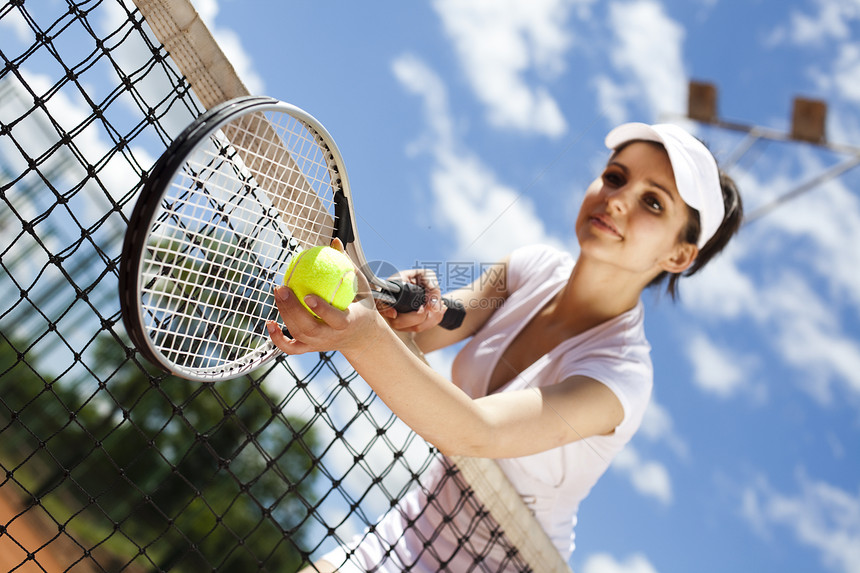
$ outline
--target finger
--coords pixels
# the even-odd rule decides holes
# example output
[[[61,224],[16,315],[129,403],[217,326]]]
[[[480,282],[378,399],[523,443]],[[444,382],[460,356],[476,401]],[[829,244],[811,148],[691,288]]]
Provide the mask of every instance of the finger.
[[[433,311],[428,305],[424,305],[419,309],[413,312],[403,313],[398,314],[397,316],[390,320],[390,325],[396,330],[411,332],[420,332],[436,326],[441,319],[442,314]]]
[[[305,304],[325,323],[329,326],[338,330],[342,330],[348,326],[348,316],[349,310],[341,310],[333,306],[317,295],[310,294],[304,297]]]
[[[333,238],[330,244],[331,247],[346,255],[350,260],[355,270],[356,277],[358,278],[358,286],[357,293],[368,293],[370,290],[370,286],[361,270],[352,259],[346,251],[342,241],[338,238]]]
[[[397,318],[398,314],[397,310],[390,306],[386,302],[379,300],[375,300],[375,305],[378,312],[385,318],[391,320]]]
[[[421,269],[414,275],[413,282],[423,287],[429,294],[434,293],[441,293],[441,291],[437,275],[432,269]]]
[[[303,308],[292,290],[286,286],[276,286],[274,289],[274,294],[277,308],[284,319],[294,315],[299,308]],[[305,314],[308,311],[304,310]]]
[[[311,350],[308,346],[297,340],[286,335],[281,327],[277,322],[271,320],[266,322],[266,326],[268,330],[272,343],[283,352],[290,355],[297,355],[305,353]]]
[[[286,336],[276,323],[267,324],[272,342],[280,349],[288,354],[300,354],[317,351],[328,351],[336,348],[336,342],[330,337],[336,331],[321,318],[317,318],[305,307],[288,287],[275,287],[276,306],[291,336]],[[314,312],[325,317],[331,322],[343,328],[343,319],[338,317],[342,312],[329,305],[318,297],[309,294],[306,298]]]
[[[447,312],[448,308],[442,301],[441,297],[437,298],[434,296],[428,304],[428,311],[427,322],[432,324],[434,326],[438,325],[443,319],[446,312]]]
[[[362,299],[368,296],[371,291],[371,286],[365,275],[346,251],[342,242],[338,237],[331,240],[330,246],[335,249],[348,256],[352,262],[357,280],[357,298]]]
[[[425,321],[425,317],[419,315],[415,312],[410,312],[408,313],[401,313],[390,319],[389,322],[390,326],[396,330],[406,331],[410,331],[420,325]]]
[[[293,338],[303,340],[307,338],[307,333],[312,332],[319,322],[301,303],[290,288],[285,286],[278,286],[274,288],[275,303],[281,317],[285,323]]]

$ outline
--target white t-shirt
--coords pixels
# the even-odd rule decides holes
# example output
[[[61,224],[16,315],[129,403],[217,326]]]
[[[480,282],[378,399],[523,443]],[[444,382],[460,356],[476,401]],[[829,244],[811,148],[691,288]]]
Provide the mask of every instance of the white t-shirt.
[[[644,335],[644,310],[641,301],[635,308],[559,344],[496,392],[511,391],[553,385],[578,374],[600,381],[614,392],[624,408],[624,418],[611,435],[595,436],[531,456],[496,460],[564,558],[568,559],[574,547],[573,534],[579,504],[618,453],[638,429],[650,398],[653,380],[650,347]],[[472,499],[463,495],[463,482],[442,458],[421,479],[421,487],[410,492],[373,529],[357,539],[348,566],[343,549],[323,557],[344,571],[417,572],[470,571],[476,554],[484,556],[479,571],[503,571],[511,557],[493,529],[493,521],[481,517]],[[557,294],[568,279],[575,262],[570,255],[545,246],[519,248],[511,254],[507,274],[508,299],[459,353],[452,367],[452,380],[473,398],[487,395],[490,376],[506,347],[539,310]]]

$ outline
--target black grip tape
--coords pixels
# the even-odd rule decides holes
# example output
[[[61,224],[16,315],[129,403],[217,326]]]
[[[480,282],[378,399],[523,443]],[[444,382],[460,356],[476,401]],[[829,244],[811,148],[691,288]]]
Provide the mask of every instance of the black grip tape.
[[[399,313],[416,311],[426,302],[426,293],[422,287],[415,284],[395,279],[387,281],[391,300],[379,296]],[[458,328],[462,323],[465,316],[465,308],[459,301],[443,297],[443,302],[447,309],[440,323],[441,327],[451,330]]]

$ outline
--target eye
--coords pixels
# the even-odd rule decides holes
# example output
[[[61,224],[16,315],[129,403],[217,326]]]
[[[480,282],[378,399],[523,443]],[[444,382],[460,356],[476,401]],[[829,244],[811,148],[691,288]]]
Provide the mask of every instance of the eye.
[[[660,199],[654,194],[646,194],[643,198],[643,202],[647,205],[650,210],[657,212],[663,212],[663,205]]]
[[[617,170],[610,170],[605,171],[602,176],[605,183],[613,187],[622,187],[626,183],[626,179],[623,173]]]

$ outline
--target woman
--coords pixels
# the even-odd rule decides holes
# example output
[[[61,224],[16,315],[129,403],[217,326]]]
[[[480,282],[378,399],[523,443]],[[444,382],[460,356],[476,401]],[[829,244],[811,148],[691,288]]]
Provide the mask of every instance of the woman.
[[[415,313],[401,315],[358,301],[342,312],[311,296],[306,301],[324,321],[314,319],[287,288],[276,288],[276,302],[293,339],[286,338],[275,323],[269,324],[272,341],[288,355],[338,349],[396,415],[444,454],[495,458],[565,559],[569,559],[578,504],[637,430],[650,397],[653,373],[643,326],[642,290],[668,281],[668,291],[674,298],[679,277],[697,272],[723,248],[742,222],[742,202],[732,181],[720,173],[712,155],[702,143],[677,126],[632,123],[612,129],[605,141],[612,154],[602,174],[588,187],[574,227],[580,248],[578,259],[544,246],[520,248],[489,270],[470,287],[450,294],[468,309],[463,325],[452,332],[436,327],[444,312],[432,272],[414,271],[405,276],[429,289],[431,303]],[[460,491],[439,464],[429,478],[432,485],[408,496],[348,553],[336,551],[315,566],[319,571],[411,571],[468,570],[475,555],[460,549],[471,517],[466,511],[454,511]],[[411,330],[424,353],[470,338],[459,353],[452,368],[453,384],[427,366],[401,342],[394,330]],[[484,570],[497,570],[505,560],[504,550],[482,543],[492,532],[472,531],[468,542],[484,553]]]

